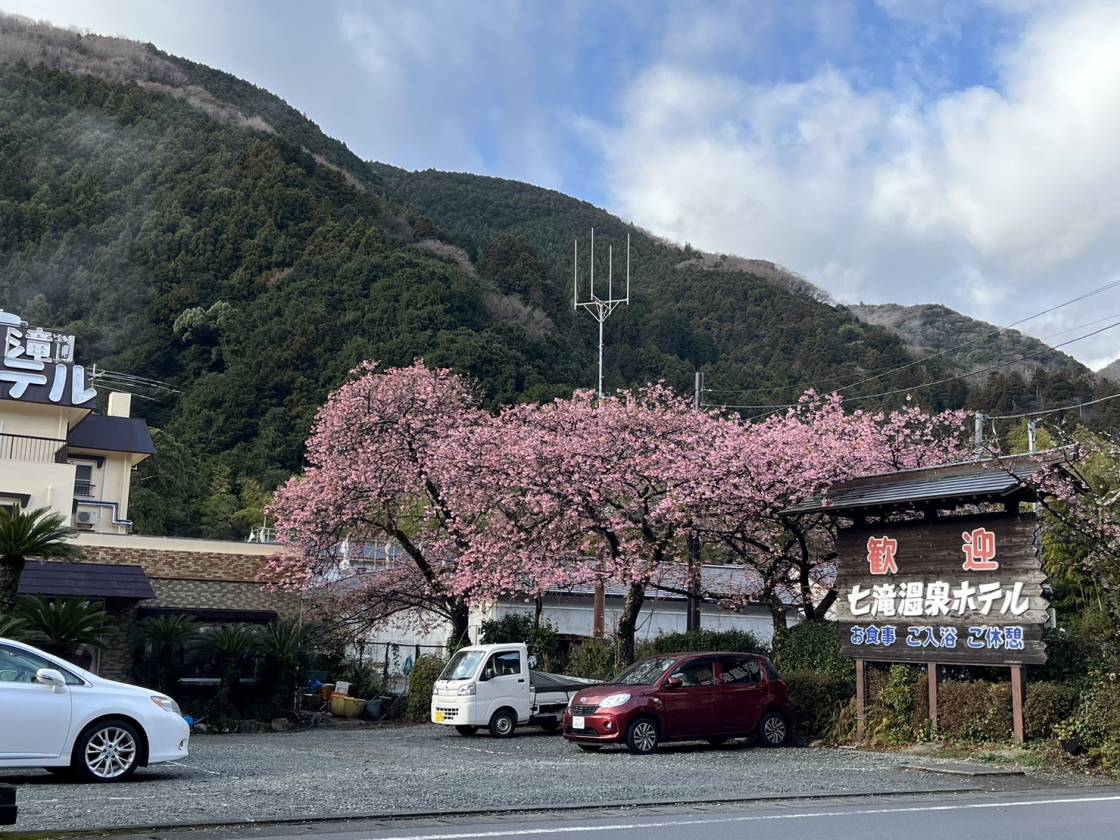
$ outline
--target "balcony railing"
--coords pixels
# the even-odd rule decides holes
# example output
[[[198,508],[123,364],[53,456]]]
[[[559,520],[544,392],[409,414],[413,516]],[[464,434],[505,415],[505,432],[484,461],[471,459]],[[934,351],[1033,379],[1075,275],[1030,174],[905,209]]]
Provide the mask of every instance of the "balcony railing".
[[[67,459],[67,445],[66,440],[14,434],[0,434],[0,460],[10,460],[41,463],[65,463]]]
[[[81,498],[93,498],[94,494],[95,484],[89,481],[80,479],[75,481],[74,488],[74,496]]]

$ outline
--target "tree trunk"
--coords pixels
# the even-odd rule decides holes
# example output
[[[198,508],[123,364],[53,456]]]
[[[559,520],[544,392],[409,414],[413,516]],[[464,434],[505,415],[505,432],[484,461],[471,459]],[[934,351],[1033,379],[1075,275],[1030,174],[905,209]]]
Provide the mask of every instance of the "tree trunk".
[[[772,615],[773,631],[772,648],[776,647],[780,639],[788,630],[786,607],[775,593],[769,593],[766,600]]]
[[[616,665],[620,668],[630,665],[634,661],[635,655],[635,637],[637,621],[645,596],[645,583],[633,583],[629,588],[618,625],[616,655]]]
[[[699,537],[691,534],[688,538],[688,565],[686,630],[690,632],[699,631],[701,627],[702,570],[701,565],[701,543]]]
[[[6,617],[14,612],[17,592],[20,578],[25,564],[24,558],[16,556],[5,556],[0,561],[0,618]]]
[[[456,599],[450,603],[449,616],[451,623],[451,632],[448,645],[450,653],[465,645],[470,645],[469,630],[469,607],[463,599]]]

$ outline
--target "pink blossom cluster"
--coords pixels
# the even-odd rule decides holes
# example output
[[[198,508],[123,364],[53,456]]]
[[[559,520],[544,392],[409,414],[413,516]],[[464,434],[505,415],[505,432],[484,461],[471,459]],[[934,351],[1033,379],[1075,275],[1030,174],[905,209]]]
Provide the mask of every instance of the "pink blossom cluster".
[[[320,410],[307,446],[307,468],[278,491],[271,508],[289,551],[274,561],[269,573],[284,586],[304,587],[337,573],[348,559],[343,547],[392,541],[404,549],[403,559],[365,576],[358,596],[370,619],[416,608],[463,620],[465,605],[514,594],[534,597],[559,587],[603,579],[630,586],[635,597],[670,564],[680,564],[692,545],[754,568],[760,589],[742,597],[774,602],[794,595],[814,606],[829,587],[831,534],[820,520],[793,525],[780,512],[846,478],[967,458],[964,412],[927,413],[915,406],[892,412],[846,412],[840,396],[806,393],[796,408],[756,423],[699,409],[661,384],[596,400],[590,391],[548,403],[512,406],[495,415],[481,409],[463,378],[419,363],[385,371],[370,362],[358,367]]]

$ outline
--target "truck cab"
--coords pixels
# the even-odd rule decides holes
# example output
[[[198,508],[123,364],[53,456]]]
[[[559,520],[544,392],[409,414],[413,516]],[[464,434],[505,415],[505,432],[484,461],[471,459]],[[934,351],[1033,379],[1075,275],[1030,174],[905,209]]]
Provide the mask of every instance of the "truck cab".
[[[523,643],[472,645],[455,653],[434,685],[431,706],[432,723],[454,727],[462,735],[472,735],[485,726],[493,737],[511,737],[518,725],[535,724],[549,731],[558,731],[571,696],[589,682],[531,670],[527,647]]]

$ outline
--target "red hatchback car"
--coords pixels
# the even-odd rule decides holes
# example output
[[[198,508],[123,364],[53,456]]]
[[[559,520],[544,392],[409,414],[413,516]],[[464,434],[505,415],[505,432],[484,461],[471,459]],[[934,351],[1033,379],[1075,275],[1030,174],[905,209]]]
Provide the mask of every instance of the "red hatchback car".
[[[715,746],[731,738],[757,735],[764,746],[782,746],[790,736],[793,718],[787,687],[768,658],[753,654],[713,652],[659,655],[636,663],[611,682],[581,690],[573,698],[563,720],[563,736],[589,752],[611,743],[625,743],[631,753],[646,754],[654,752],[660,742],[704,739]]]

